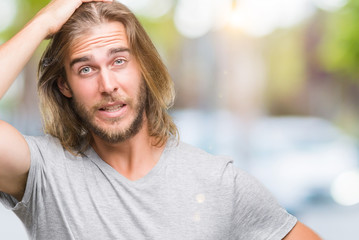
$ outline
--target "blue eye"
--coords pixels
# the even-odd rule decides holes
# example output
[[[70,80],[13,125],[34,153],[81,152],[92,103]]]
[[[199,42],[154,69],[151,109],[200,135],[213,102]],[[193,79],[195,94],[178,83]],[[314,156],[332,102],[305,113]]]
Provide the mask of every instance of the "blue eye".
[[[80,69],[79,73],[82,74],[87,74],[91,72],[91,68],[89,67],[84,67]]]
[[[121,65],[126,61],[123,59],[116,59],[114,63],[117,65]]]

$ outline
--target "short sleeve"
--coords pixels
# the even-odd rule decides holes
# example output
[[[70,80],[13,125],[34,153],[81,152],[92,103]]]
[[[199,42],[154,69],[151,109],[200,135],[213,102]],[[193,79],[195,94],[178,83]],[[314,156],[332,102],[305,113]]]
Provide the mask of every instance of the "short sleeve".
[[[276,240],[283,239],[295,225],[298,220],[277,203],[276,199],[253,177],[247,173],[233,166],[232,166],[234,184],[233,195],[234,196],[233,203],[232,239],[255,240],[267,239],[270,240]]]
[[[24,136],[28,144],[30,151],[30,166],[29,173],[27,179],[26,186],[23,198],[20,202],[12,196],[6,193],[0,192],[0,201],[6,208],[11,210],[22,219],[26,219],[30,211],[29,207],[31,199],[33,196],[37,185],[36,183],[42,168],[41,154],[37,145],[35,141],[37,140],[33,137]]]

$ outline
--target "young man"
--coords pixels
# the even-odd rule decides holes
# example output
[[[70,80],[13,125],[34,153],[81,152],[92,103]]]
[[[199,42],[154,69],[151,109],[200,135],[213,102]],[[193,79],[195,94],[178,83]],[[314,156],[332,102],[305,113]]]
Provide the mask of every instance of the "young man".
[[[165,67],[149,38],[133,14],[123,4],[102,0],[93,3],[83,0],[54,0],[38,14],[18,34],[0,47],[0,97],[4,94],[42,40],[50,35],[52,39],[40,63],[38,88],[46,135],[41,137],[24,136],[6,122],[0,122],[0,201],[15,212],[24,224],[31,239],[256,239],[320,239],[313,232],[280,207],[265,189],[247,174],[234,167],[231,160],[213,156],[176,140],[177,129],[167,112],[174,99],[173,85]]]

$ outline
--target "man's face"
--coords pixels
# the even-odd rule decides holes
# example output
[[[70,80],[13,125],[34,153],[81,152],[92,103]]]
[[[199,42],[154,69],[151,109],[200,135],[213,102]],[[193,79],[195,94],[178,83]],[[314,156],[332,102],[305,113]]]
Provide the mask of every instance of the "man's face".
[[[91,32],[77,38],[73,44],[65,61],[65,67],[67,78],[67,83],[58,85],[64,95],[72,98],[74,109],[91,133],[110,143],[125,141],[138,133],[142,126],[146,99],[146,88],[138,65],[135,58],[131,54],[128,44],[126,31],[122,23],[116,22],[111,22],[92,27]]]

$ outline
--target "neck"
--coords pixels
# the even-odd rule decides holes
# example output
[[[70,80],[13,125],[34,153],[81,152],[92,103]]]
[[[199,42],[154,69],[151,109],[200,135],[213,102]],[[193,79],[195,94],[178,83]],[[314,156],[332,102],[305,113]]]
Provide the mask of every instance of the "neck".
[[[93,149],[96,151],[100,158],[111,166],[122,175],[131,180],[136,180],[145,176],[157,163],[165,146],[154,146],[155,139],[149,136],[147,124],[146,121],[139,132],[131,138],[125,141],[113,144],[104,141],[95,135],[92,136],[94,140],[92,144]]]

